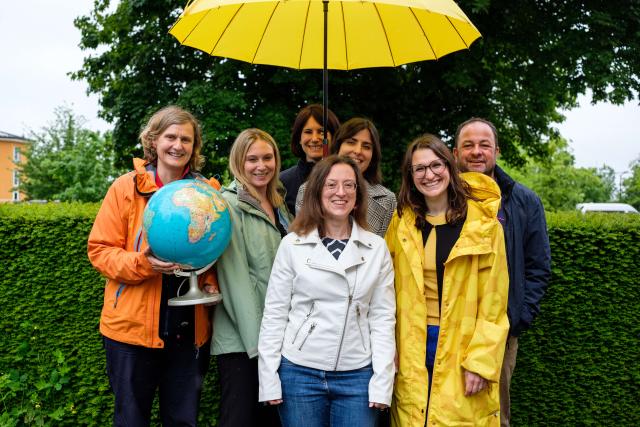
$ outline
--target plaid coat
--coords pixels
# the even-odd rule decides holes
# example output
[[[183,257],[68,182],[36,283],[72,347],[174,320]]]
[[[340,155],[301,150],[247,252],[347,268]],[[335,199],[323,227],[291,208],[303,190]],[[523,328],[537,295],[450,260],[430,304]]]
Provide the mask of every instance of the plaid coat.
[[[507,316],[508,274],[503,231],[496,217],[500,201],[500,191],[493,179],[478,173],[469,173],[462,176],[471,186],[477,201],[469,200],[467,216],[459,237],[445,263],[440,322],[440,332],[430,398],[428,402],[428,373],[425,365],[427,316],[424,291],[423,270],[424,250],[421,233],[415,226],[415,214],[410,210],[403,211],[403,216],[395,214],[385,237],[394,263],[397,311],[396,338],[399,363],[392,406],[392,425],[397,426],[433,426],[470,425],[479,426],[500,426],[498,383],[509,326]],[[476,373],[489,381],[489,388],[469,397],[464,396],[464,369]]]

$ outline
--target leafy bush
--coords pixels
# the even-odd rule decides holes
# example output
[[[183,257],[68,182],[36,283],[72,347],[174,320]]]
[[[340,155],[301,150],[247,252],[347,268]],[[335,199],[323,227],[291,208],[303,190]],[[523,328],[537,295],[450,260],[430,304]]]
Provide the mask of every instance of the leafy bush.
[[[552,258],[552,281],[541,307],[541,313],[530,330],[520,338],[517,363],[512,386],[512,410],[513,424],[518,426],[549,425],[640,425],[640,412],[637,408],[640,384],[640,344],[640,323],[637,318],[640,311],[640,215],[563,213],[548,215]]]
[[[640,358],[640,323],[636,321],[640,308],[640,262],[640,216],[607,215],[549,214],[553,264],[553,279],[534,328],[522,336],[512,390],[514,425],[604,425],[615,419],[617,425],[640,425],[640,413],[635,407],[640,380],[637,362]],[[113,401],[105,371],[104,353],[98,328],[104,279],[91,267],[86,255],[86,242],[98,205],[47,204],[43,205],[0,205],[0,257],[3,261],[4,273],[0,279],[0,394],[1,406],[0,425],[111,425]],[[215,425],[218,403],[215,367],[212,363],[203,391],[199,425]]]

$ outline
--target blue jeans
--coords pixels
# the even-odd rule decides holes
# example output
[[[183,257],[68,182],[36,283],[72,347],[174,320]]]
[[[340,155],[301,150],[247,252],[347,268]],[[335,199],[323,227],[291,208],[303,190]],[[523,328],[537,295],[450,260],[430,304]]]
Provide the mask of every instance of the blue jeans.
[[[359,369],[347,371],[324,371],[297,365],[283,357],[280,365],[279,372],[282,388],[283,403],[278,406],[283,427],[368,427],[376,426],[377,412],[374,408],[369,408],[368,388],[373,372],[371,365]]]
[[[439,334],[439,326],[429,325],[427,327],[427,339],[426,362],[426,366],[428,370],[428,374],[429,396],[433,374],[433,371],[438,340]]]

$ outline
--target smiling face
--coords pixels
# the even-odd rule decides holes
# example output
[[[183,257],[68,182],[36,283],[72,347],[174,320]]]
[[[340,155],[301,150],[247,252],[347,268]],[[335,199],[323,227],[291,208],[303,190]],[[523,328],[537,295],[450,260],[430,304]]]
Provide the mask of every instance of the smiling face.
[[[496,163],[496,158],[499,152],[492,129],[486,123],[480,122],[471,122],[463,127],[460,131],[453,153],[459,167],[462,172],[474,171],[493,177]]]
[[[305,154],[306,160],[310,162],[315,162],[322,159],[323,151],[322,145],[323,141],[323,130],[322,125],[317,122],[313,116],[310,116],[302,130],[300,142],[302,149]],[[331,135],[328,133],[327,138],[330,142]]]
[[[157,166],[159,170],[164,169],[171,170],[181,174],[191,159],[193,151],[194,143],[194,131],[193,126],[188,122],[183,124],[174,124],[170,126],[151,143],[157,154]]]
[[[352,158],[356,163],[363,174],[366,171],[370,164],[373,154],[373,144],[370,131],[367,129],[362,129],[353,136],[342,141],[338,154],[342,156],[346,156]]]
[[[273,147],[268,142],[258,139],[250,145],[245,157],[244,168],[244,173],[247,180],[259,193],[266,192],[268,185],[273,178],[276,167],[276,161]]]
[[[413,183],[418,191],[423,195],[428,205],[448,201],[448,194],[447,192],[450,181],[450,173],[445,161],[436,155],[434,151],[430,149],[418,149],[413,153],[411,165],[412,171],[418,169],[412,176]],[[438,174],[433,171],[442,170]],[[443,163],[444,167],[440,164]]]
[[[348,222],[349,215],[353,211],[356,201],[356,176],[352,167],[347,164],[335,164],[331,169],[325,180],[322,192],[322,197],[321,202],[325,220],[343,221]]]

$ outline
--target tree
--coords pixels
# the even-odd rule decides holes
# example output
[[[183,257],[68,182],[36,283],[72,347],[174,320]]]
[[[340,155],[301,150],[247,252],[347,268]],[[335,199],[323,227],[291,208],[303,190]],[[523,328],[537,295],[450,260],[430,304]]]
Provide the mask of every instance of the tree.
[[[575,168],[575,157],[570,152],[566,139],[554,138],[547,143],[548,153],[543,159],[528,159],[524,165],[516,168],[506,168],[508,173],[515,179],[536,192],[541,199],[546,210],[551,211],[574,210],[578,203],[587,202],[606,202],[611,201],[615,188],[615,173],[613,169],[606,165],[598,169],[594,168]]]
[[[623,180],[621,201],[633,205],[638,210],[640,210],[640,157],[633,161],[630,165],[632,175]]]
[[[385,176],[397,179],[397,167],[407,142],[426,130],[450,139],[458,124],[471,116],[483,116],[495,122],[499,130],[503,157],[511,164],[522,164],[527,156],[544,157],[546,150],[541,141],[555,133],[549,124],[563,119],[557,110],[575,107],[577,95],[591,89],[594,101],[606,100],[617,103],[636,98],[640,88],[640,29],[640,3],[620,0],[547,1],[529,0],[460,0],[459,4],[484,35],[465,52],[458,52],[440,59],[391,68],[330,73],[330,107],[344,120],[355,115],[370,117],[380,128],[384,148],[383,169]],[[89,91],[100,95],[102,118],[115,123],[114,139],[119,165],[124,166],[134,151],[137,131],[151,111],[170,102],[189,108],[202,120],[207,143],[204,151],[213,162],[208,163],[204,173],[219,172],[225,167],[228,150],[236,134],[245,127],[256,126],[269,131],[280,144],[286,165],[293,161],[287,147],[290,127],[296,112],[302,105],[321,100],[321,72],[292,70],[275,67],[254,65],[211,56],[179,44],[167,33],[184,5],[185,0],[121,0],[114,11],[108,8],[109,0],[96,0],[91,15],[77,18],[75,23],[82,33],[80,48],[93,52],[73,76],[89,82]]]
[[[50,125],[45,127],[39,132],[31,132],[29,138],[32,142],[26,154],[27,162],[20,165],[21,183],[20,190],[25,192],[28,199],[94,202],[100,201],[104,196],[110,184],[118,174],[114,164],[114,154],[110,132],[104,134],[83,128],[84,118],[75,115],[69,107],[58,107],[55,111],[55,121]]]

